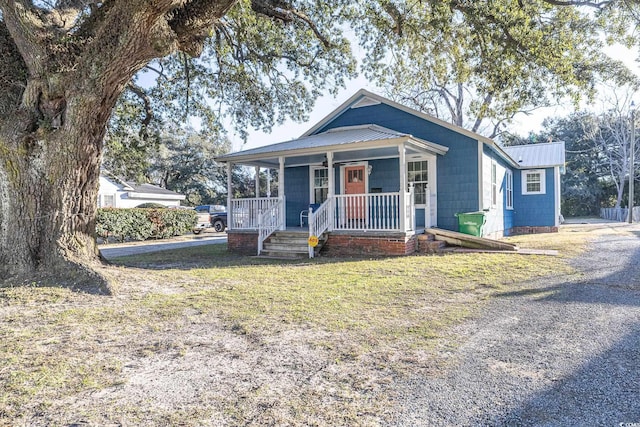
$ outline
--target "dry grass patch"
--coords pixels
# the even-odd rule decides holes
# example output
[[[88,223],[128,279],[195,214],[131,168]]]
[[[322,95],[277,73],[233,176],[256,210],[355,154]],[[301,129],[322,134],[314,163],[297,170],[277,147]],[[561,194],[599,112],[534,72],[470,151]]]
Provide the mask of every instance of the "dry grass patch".
[[[68,289],[25,287],[0,289],[0,387],[5,391],[0,398],[0,424],[52,425],[85,422],[93,424],[202,425],[378,425],[391,415],[393,404],[393,380],[409,371],[437,372],[446,361],[446,352],[456,345],[447,336],[448,329],[474,313],[481,304],[497,292],[511,289],[514,283],[551,274],[573,274],[565,258],[495,254],[457,254],[375,259],[320,259],[284,262],[232,256],[221,244],[124,258],[108,271],[122,281],[113,298],[72,292]],[[577,250],[591,234],[578,232],[512,238],[522,246]]]

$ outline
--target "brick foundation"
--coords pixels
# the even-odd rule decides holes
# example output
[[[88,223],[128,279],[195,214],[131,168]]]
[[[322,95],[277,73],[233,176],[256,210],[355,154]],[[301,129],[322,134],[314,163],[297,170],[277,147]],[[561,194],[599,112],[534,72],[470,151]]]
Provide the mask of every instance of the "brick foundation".
[[[554,226],[524,226],[520,227],[514,227],[510,229],[509,235],[535,234],[544,233],[554,233],[558,232],[558,227]]]
[[[258,239],[258,232],[254,230],[228,230],[227,233],[228,251],[243,255],[257,255]]]
[[[383,233],[370,233],[358,232],[346,234],[347,233],[330,233],[327,241],[322,249],[322,253],[331,256],[352,256],[357,255],[392,256],[407,255],[412,254],[416,251],[417,245],[416,235],[404,233],[385,234]]]

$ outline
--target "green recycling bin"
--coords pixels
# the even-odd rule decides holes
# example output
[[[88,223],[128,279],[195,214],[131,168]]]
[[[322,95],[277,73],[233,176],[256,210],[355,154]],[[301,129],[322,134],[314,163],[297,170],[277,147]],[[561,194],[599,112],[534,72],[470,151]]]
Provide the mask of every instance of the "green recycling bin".
[[[483,236],[482,235],[482,228],[486,221],[485,212],[471,212],[469,213],[459,213],[455,215],[458,219],[459,232],[479,237]]]

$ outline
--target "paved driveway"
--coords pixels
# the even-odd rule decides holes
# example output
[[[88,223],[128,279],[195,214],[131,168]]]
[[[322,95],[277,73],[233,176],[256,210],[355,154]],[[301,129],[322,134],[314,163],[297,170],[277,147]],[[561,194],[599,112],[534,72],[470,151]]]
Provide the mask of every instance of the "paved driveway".
[[[574,261],[574,266],[582,273],[577,277],[560,277],[523,283],[518,291],[505,293],[492,301],[479,317],[460,326],[456,331],[464,342],[451,356],[451,367],[436,377],[414,377],[400,386],[401,412],[391,425],[412,426],[604,426],[640,425],[640,227],[633,225],[599,238],[588,252]]]
[[[116,244],[100,245],[100,250],[103,256],[108,259],[138,254],[195,246],[227,243],[227,233],[216,233],[212,231],[206,230],[202,234],[182,236],[172,239],[162,240],[156,241],[152,240],[141,242],[136,242],[121,244]]]

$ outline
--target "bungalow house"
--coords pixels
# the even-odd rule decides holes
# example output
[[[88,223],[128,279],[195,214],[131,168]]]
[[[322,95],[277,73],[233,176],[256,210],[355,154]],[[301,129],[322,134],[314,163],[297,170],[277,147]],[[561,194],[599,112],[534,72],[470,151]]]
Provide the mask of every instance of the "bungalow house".
[[[298,237],[311,258],[316,252],[313,247],[318,239],[330,254],[409,254],[416,250],[416,236],[430,226],[456,231],[458,227],[457,213],[482,211],[486,220],[482,235],[494,237],[513,233],[557,231],[560,215],[560,177],[564,163],[564,142],[503,148],[490,139],[361,89],[298,139],[228,154],[217,158],[218,162],[226,163],[229,177],[234,164],[278,170],[278,195],[228,200],[228,241],[230,250],[245,253],[275,253],[291,250],[295,245],[295,230],[303,234]],[[228,194],[233,195],[230,178]]]
[[[185,199],[184,195],[150,184],[137,184],[133,182],[126,182],[102,169],[99,180],[98,207],[133,208],[145,203],[156,203],[169,207],[180,206],[180,202]]]

